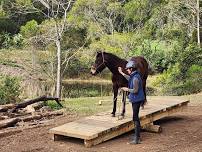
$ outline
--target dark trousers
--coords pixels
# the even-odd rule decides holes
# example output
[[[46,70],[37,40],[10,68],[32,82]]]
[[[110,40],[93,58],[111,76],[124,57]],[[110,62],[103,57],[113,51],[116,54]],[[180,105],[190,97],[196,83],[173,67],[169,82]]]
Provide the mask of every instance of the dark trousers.
[[[140,106],[142,102],[138,102],[136,103],[132,103],[133,115],[133,119],[135,127],[135,135],[136,137],[140,137],[140,129],[141,127],[139,117],[139,112]]]

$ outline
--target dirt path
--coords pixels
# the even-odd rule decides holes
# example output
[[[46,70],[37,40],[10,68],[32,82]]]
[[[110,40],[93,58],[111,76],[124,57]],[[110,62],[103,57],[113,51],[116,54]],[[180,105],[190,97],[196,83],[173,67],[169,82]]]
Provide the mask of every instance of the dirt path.
[[[54,142],[51,138],[50,134],[47,133],[49,129],[64,123],[78,119],[78,117],[73,115],[69,115],[64,117],[57,118],[52,121],[46,126],[30,129],[24,130],[23,132],[17,133],[13,135],[5,137],[0,137],[0,152],[45,152],[49,151],[60,152],[130,152],[134,151],[143,152],[162,152],[166,151],[173,152],[202,152],[202,102],[191,102],[188,107],[187,111],[179,114],[175,114],[174,116],[163,119],[154,123],[161,125],[163,129],[163,132],[159,134],[153,133],[143,132],[141,133],[142,139],[142,143],[138,145],[128,145],[127,143],[132,134],[132,132],[121,136],[91,148],[85,148],[83,145],[83,141],[79,140],[72,139],[68,139],[61,141]]]

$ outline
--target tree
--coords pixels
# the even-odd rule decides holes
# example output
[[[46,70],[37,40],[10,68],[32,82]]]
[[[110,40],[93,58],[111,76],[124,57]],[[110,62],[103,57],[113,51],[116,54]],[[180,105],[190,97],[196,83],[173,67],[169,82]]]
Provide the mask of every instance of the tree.
[[[12,4],[13,8],[18,8],[16,12],[14,13],[20,14],[33,13],[33,12],[42,14],[46,20],[44,22],[48,23],[49,25],[44,28],[46,28],[43,32],[39,31],[39,33],[36,28],[39,28],[36,26],[34,26],[35,31],[34,35],[32,35],[33,33],[32,31],[30,38],[28,34],[29,39],[31,39],[36,43],[42,43],[47,44],[53,42],[54,42],[57,49],[57,66],[56,87],[56,96],[57,98],[61,98],[61,43],[63,36],[64,33],[69,26],[67,22],[67,14],[70,9],[73,2],[73,0],[33,0],[35,1],[27,0],[29,1],[18,0],[17,3],[13,2]],[[21,27],[21,33],[26,32],[26,28]],[[30,26],[29,30],[27,33],[34,27]],[[32,24],[33,21],[32,21],[28,23]],[[43,24],[40,25],[43,26]]]
[[[197,15],[196,13],[197,17],[197,37],[199,48],[200,46],[200,9],[199,0],[197,0]]]
[[[200,44],[200,13],[199,0],[170,0],[168,4],[167,8],[169,11],[169,15],[168,15],[171,20],[173,20],[173,23],[176,22],[181,24],[182,25],[187,27],[187,31],[186,31],[188,35],[192,35],[192,34],[196,29],[197,31],[197,41],[199,46]]]
[[[71,0],[67,1],[63,0],[55,0],[51,1],[47,0],[38,0],[45,8],[46,6],[46,12],[41,11],[49,20],[53,20],[54,22],[54,29],[55,31],[53,36],[52,34],[50,38],[55,42],[57,49],[57,70],[56,87],[56,97],[61,98],[61,44],[62,36],[65,30],[66,27],[67,29],[67,14],[70,8],[73,1]]]

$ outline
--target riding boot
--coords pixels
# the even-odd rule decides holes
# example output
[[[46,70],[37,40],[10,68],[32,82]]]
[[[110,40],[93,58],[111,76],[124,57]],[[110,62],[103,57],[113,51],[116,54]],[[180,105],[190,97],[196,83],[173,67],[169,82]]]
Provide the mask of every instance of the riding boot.
[[[140,144],[140,122],[139,121],[135,121],[135,130],[134,128],[135,134],[131,142],[129,143],[132,144]]]

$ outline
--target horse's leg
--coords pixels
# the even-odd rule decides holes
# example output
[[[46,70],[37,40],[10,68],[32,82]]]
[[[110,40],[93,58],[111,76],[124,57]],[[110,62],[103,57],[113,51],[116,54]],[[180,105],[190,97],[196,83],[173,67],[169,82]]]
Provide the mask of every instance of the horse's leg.
[[[122,111],[121,116],[124,116],[125,115],[125,111],[126,99],[126,93],[127,92],[123,91],[122,104]]]
[[[143,79],[142,83],[143,87],[143,90],[145,98],[144,102],[141,104],[142,108],[144,108],[144,104],[145,105],[147,101],[146,94],[146,79]]]
[[[112,113],[111,113],[114,118],[115,116],[116,110],[117,100],[118,90],[118,86],[117,85],[113,85],[113,90],[114,94],[113,101],[113,109]]]

